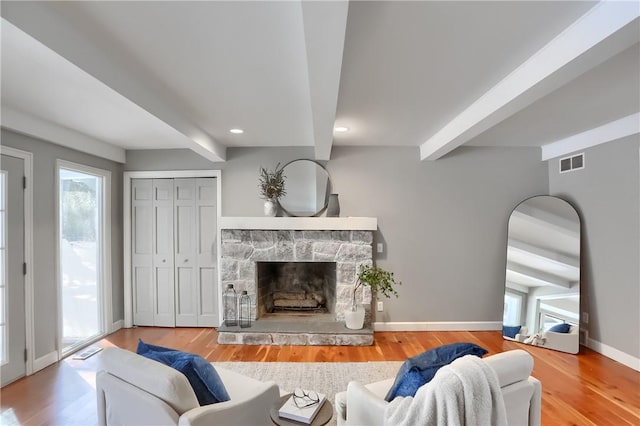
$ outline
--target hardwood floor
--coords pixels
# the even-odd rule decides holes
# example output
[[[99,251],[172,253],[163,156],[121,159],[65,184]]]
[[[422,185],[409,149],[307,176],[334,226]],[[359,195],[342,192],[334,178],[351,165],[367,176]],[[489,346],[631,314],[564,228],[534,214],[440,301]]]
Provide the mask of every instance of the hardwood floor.
[[[211,329],[177,328],[145,328],[121,329],[98,343],[101,347],[116,346],[134,351],[139,337],[152,344],[178,348],[199,354],[211,361],[286,361],[301,362],[400,361],[442,344],[464,341],[475,343],[486,348],[493,354],[517,348],[526,349],[535,359],[533,376],[542,381],[542,420],[544,425],[640,425],[640,373],[584,347],[578,356],[527,346],[503,340],[499,331],[481,332],[375,332],[375,344],[369,347],[291,346],[259,346],[217,345],[217,332]],[[68,358],[37,373],[7,386],[1,390],[1,424],[44,425],[96,425],[95,374],[101,367],[100,353],[84,361]]]

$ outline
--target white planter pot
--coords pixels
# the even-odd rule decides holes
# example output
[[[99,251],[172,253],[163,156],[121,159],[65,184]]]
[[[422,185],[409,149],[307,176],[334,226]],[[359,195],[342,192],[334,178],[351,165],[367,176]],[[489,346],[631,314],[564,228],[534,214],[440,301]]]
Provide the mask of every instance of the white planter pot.
[[[365,311],[364,307],[358,304],[356,311],[349,309],[345,312],[345,324],[347,328],[352,329],[362,329],[364,325]]]

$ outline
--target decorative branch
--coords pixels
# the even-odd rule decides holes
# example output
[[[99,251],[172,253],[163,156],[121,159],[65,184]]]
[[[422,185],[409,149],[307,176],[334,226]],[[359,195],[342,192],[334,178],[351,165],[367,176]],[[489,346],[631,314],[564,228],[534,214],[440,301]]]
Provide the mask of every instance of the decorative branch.
[[[259,175],[259,186],[261,198],[267,200],[276,201],[282,196],[286,195],[285,184],[285,179],[286,177],[283,173],[285,167],[280,167],[280,163],[278,163],[273,171],[270,171],[260,166]]]

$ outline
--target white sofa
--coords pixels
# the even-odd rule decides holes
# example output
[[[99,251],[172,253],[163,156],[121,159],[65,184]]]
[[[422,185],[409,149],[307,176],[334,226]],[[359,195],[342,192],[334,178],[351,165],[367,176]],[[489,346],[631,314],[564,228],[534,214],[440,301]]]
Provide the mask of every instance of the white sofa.
[[[229,401],[200,407],[190,383],[184,375],[170,367],[123,349],[111,347],[102,351],[103,370],[97,373],[96,384],[99,424],[103,426],[110,425],[221,425],[271,425],[270,408],[279,400],[280,394],[278,386],[273,382],[262,382],[222,368],[216,369],[230,397]]]
[[[508,425],[540,426],[541,404],[541,383],[530,375],[533,368],[533,359],[528,352],[518,349],[483,358],[483,360],[493,368],[497,375],[506,407]],[[383,424],[385,408],[389,403],[384,400],[385,396],[396,378],[391,378],[386,380],[366,385],[353,381],[348,384],[347,391],[336,394],[335,403],[338,425],[371,426]]]

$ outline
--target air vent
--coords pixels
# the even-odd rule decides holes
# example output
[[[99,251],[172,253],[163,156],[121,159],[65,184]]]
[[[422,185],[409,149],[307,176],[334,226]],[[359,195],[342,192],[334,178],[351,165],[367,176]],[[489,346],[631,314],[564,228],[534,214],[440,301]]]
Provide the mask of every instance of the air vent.
[[[560,173],[564,173],[581,169],[585,168],[584,161],[584,153],[582,153],[577,155],[560,159],[559,163]]]

